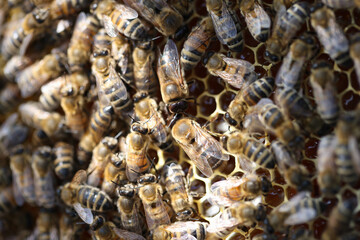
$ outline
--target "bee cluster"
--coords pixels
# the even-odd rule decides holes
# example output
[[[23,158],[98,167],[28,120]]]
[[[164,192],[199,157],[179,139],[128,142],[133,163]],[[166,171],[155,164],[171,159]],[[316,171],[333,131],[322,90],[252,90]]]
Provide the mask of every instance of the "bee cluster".
[[[360,75],[360,2],[355,0],[124,0],[0,0],[1,48],[0,67],[0,239],[212,239],[360,239],[360,214],[357,197],[360,184],[360,109],[359,105]]]

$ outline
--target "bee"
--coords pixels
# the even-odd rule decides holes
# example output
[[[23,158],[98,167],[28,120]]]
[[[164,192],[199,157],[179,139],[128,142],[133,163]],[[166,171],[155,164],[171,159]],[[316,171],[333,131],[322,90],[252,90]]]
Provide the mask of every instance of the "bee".
[[[87,184],[92,186],[97,187],[100,185],[103,175],[104,169],[108,161],[106,160],[108,160],[107,156],[115,151],[117,147],[118,143],[118,142],[116,138],[108,137],[104,137],[101,141],[93,150],[92,159],[88,168],[87,173],[88,171]]]
[[[335,125],[340,114],[340,104],[337,95],[336,82],[334,74],[332,69],[328,63],[321,61],[323,62],[318,62],[312,65],[310,80],[310,83],[313,89],[313,93],[317,104],[317,111],[324,122],[330,125]]]
[[[168,41],[164,48],[163,54],[161,54],[158,60],[157,73],[160,85],[162,100],[166,103],[168,108],[170,112],[175,113],[184,112],[188,108],[188,104],[186,100],[188,96],[189,92],[188,85],[184,79],[181,71],[179,58],[177,48],[175,44],[172,40],[168,40]]]
[[[3,41],[1,47],[1,52],[3,57],[7,60],[16,55],[24,55],[31,40],[37,37],[44,32],[45,28],[50,24],[49,15],[49,10],[40,8],[36,8],[32,11],[25,15],[20,24],[20,26],[17,26],[10,36],[6,36]]]
[[[257,79],[257,75],[254,67],[251,63],[245,60],[237,59],[233,58],[229,58],[222,54],[218,53],[210,52],[204,60],[205,66],[211,75],[215,76],[220,77],[227,83],[236,88],[242,88],[244,83],[251,83]]]
[[[132,57],[134,63],[133,67],[134,71],[134,81],[137,91],[147,91],[150,95],[155,96],[157,92],[158,86],[158,82],[153,66],[155,58],[155,53],[152,49],[153,45],[150,41],[146,48],[141,47],[137,47],[133,50]]]
[[[175,212],[178,220],[187,220],[193,217],[196,213],[193,205],[192,196],[188,193],[189,191],[187,182],[185,178],[185,174],[182,169],[181,165],[177,164],[175,160],[171,160],[166,162],[163,168],[162,173],[164,183],[166,191],[170,194],[171,205]]]
[[[215,31],[218,38],[221,43],[228,46],[231,51],[241,52],[243,48],[243,36],[239,19],[235,12],[227,5],[227,1],[223,0],[206,0],[206,4],[207,10],[212,19]]]
[[[271,20],[269,16],[260,4],[255,0],[245,0],[247,1],[242,1],[240,5],[240,9],[244,17],[249,30],[254,39],[260,42],[264,42],[268,39],[270,30],[271,22]]]
[[[290,46],[289,51],[284,59],[275,79],[277,86],[282,86],[290,88],[300,89],[302,82],[303,77],[302,76],[302,70],[306,62],[313,56],[316,49],[316,40],[313,36],[307,35],[303,35],[294,41]]]
[[[194,120],[183,118],[176,122],[172,129],[172,136],[185,152],[193,162],[200,171],[207,177],[211,177],[213,173],[212,166],[208,163],[211,162],[216,161],[217,163],[221,161],[228,161],[230,157],[228,154],[223,153],[223,149],[220,143],[216,140]]]
[[[359,34],[354,34],[351,38],[350,55],[354,63],[354,68],[357,75],[357,80],[359,84],[360,82],[360,44],[360,34],[358,33]]]
[[[171,222],[162,199],[163,191],[161,185],[156,182],[157,180],[156,176],[152,174],[147,174],[142,176],[138,179],[138,183],[139,187],[138,194],[143,204],[146,218],[147,225],[150,231],[154,230],[157,227],[161,225],[170,224]]]
[[[52,151],[50,147],[46,146],[38,147],[33,154],[31,166],[33,170],[34,175],[35,191],[38,205],[47,208],[51,208],[55,206],[56,200],[54,185],[54,177],[52,173]]]
[[[61,19],[70,17],[75,15],[82,10],[86,9],[90,4],[90,2],[86,0],[75,0],[77,1],[72,0],[68,1],[69,0],[57,0],[52,2],[50,5],[50,13],[51,19]]]
[[[273,141],[271,144],[271,148],[274,154],[279,167],[279,169],[288,184],[293,187],[300,191],[312,190],[312,185],[309,173],[305,167],[299,163],[296,157],[294,152],[288,149],[285,145],[278,141]]]
[[[92,5],[92,11],[103,24],[107,33],[111,37],[117,37],[120,33],[130,39],[135,40],[143,40],[147,38],[148,33],[150,29],[143,21],[138,18],[138,13],[132,8],[123,4],[119,4],[112,0],[107,0],[103,1],[99,1]]]
[[[341,27],[337,24],[334,12],[330,9],[320,3],[314,7],[314,9],[311,15],[311,25],[315,30],[317,34],[319,41],[323,45],[324,49],[329,55],[339,66],[348,67],[352,67],[352,61],[349,54],[349,43]]]
[[[0,193],[0,216],[2,216],[13,211],[17,206],[18,205],[15,198],[13,191],[13,188],[9,186],[10,187],[3,188]]]
[[[3,73],[5,77],[8,81],[14,82],[17,74],[19,73],[27,67],[32,63],[32,61],[29,57],[16,55],[16,56],[11,57],[11,59],[7,61],[5,67],[4,65]]]
[[[52,145],[51,144],[51,140],[43,130],[39,129],[35,129],[32,134],[31,140],[32,146],[32,147],[36,147],[48,144]]]
[[[140,118],[140,122],[135,122],[132,126],[132,130],[142,133],[148,133],[153,141],[161,149],[170,153],[173,149],[173,142],[168,128],[163,117],[162,116],[156,101],[152,98],[150,98],[146,92],[138,92],[134,97],[134,105],[136,116]]]
[[[318,199],[314,199],[308,196],[308,192],[300,192],[288,201],[289,202],[284,203],[273,209],[266,219],[265,223],[267,231],[284,232],[287,226],[300,224],[307,223],[318,216],[324,211],[326,206],[323,202]]]
[[[251,137],[247,134],[243,132],[237,130],[229,133],[229,134],[222,136],[221,140],[226,150],[229,152],[240,156],[240,160],[241,166],[247,169],[251,170],[251,167],[244,167],[254,162],[263,167],[273,169],[275,166],[275,159],[273,155],[262,143]],[[250,159],[251,163],[247,163]]]
[[[55,52],[45,56],[44,58],[36,62],[25,69],[16,77],[16,81],[19,87],[21,92],[21,96],[24,98],[31,96],[37,92],[43,84],[44,84],[49,80],[59,76],[63,69],[66,57],[63,53],[59,52]]]
[[[8,162],[7,162],[2,159],[3,162],[0,164],[4,166],[0,166],[0,188],[2,189],[8,186],[11,186],[12,182],[12,172],[8,165]]]
[[[100,27],[100,24],[97,18],[91,15],[87,15],[83,12],[79,14],[76,23],[70,42],[67,52],[68,62],[70,66],[71,71],[74,72],[78,71],[82,71],[82,68],[86,65],[89,60],[90,56],[91,48],[95,34],[96,34]]]
[[[63,202],[67,205],[73,207],[80,217],[85,223],[91,224],[93,221],[93,216],[91,211],[102,212],[109,211],[113,209],[113,204],[111,199],[106,193],[102,191],[97,188],[90,186],[84,184],[87,178],[85,170],[79,170],[75,175],[70,183],[66,184],[60,188],[60,197]]]
[[[142,232],[140,224],[140,218],[138,213],[139,205],[138,199],[136,197],[136,189],[134,185],[132,184],[126,184],[126,185],[117,189],[117,193],[118,197],[117,204],[118,211],[120,215],[122,228],[123,228],[128,231],[134,232],[138,234],[141,234]]]
[[[53,151],[55,156],[54,165],[54,169],[55,173],[60,179],[64,180],[68,179],[73,175],[74,165],[74,149],[72,145],[66,142],[62,142],[60,141],[55,144]]]
[[[356,0],[341,0],[343,1],[335,0],[322,0],[323,3],[329,7],[335,9],[347,9],[352,8],[356,6],[360,6],[360,3]]]
[[[44,240],[49,239],[53,239],[58,237],[58,234],[56,226],[56,218],[55,213],[50,210],[44,209],[40,209],[39,215],[37,216],[35,230],[35,239]]]
[[[350,224],[353,218],[355,209],[357,205],[357,200],[353,198],[348,200],[340,201],[336,207],[332,210],[328,219],[328,223],[322,237],[323,240],[341,239],[337,237],[339,237],[346,233],[350,231]]]
[[[104,178],[103,180],[101,189],[105,192],[110,196],[114,196],[115,194],[116,185],[113,183],[120,184],[125,181],[127,181],[126,172],[125,174],[126,168],[126,155],[123,153],[119,153],[115,154],[112,154],[108,155],[109,160],[104,170]]]
[[[182,239],[190,239],[205,240],[206,238],[207,232],[207,228],[208,224],[203,222],[195,221],[197,222],[191,221],[188,221],[184,222],[175,222],[168,225],[162,225],[155,228],[152,234],[151,239],[154,240],[161,240]]]
[[[94,138],[92,134],[88,131],[82,135],[82,136],[79,142],[77,152],[77,158],[80,165],[85,165],[91,159],[92,153],[93,148],[95,147],[97,143]]]
[[[94,220],[95,221],[91,223],[90,227],[93,232],[93,239],[100,240],[120,240],[124,239],[135,240],[145,240],[145,238],[135,233],[120,229],[116,228],[116,226],[111,222],[106,221],[104,217],[100,216],[96,216]]]
[[[183,17],[176,11],[169,6],[166,1],[160,0],[155,2],[150,0],[134,0],[136,1],[125,0],[124,2],[136,10],[143,17],[148,21],[152,23],[159,32],[165,36],[169,36],[174,34],[179,28],[183,23]]]
[[[191,5],[193,1],[194,0],[182,0],[178,1],[170,1],[170,4],[173,8],[175,10],[181,14],[183,16],[184,22],[191,17],[191,16],[193,12]]]
[[[214,28],[210,17],[204,17],[201,21],[191,32],[184,43],[183,49],[181,51],[181,57],[180,59],[182,68],[186,71],[190,70],[196,66],[204,55],[210,44],[211,39],[215,34]]]
[[[19,104],[19,100],[21,100],[21,96],[19,87],[16,84],[12,83],[7,83],[0,92],[0,113],[5,114],[11,111]]]
[[[28,150],[22,145],[18,145],[12,149],[10,153],[10,167],[12,171],[13,180],[14,196],[17,204],[21,206],[24,200],[30,204],[34,205],[36,202],[35,189],[33,173],[30,165],[31,161],[31,156]]]
[[[0,157],[3,157],[8,156],[10,150],[17,145],[20,144],[24,143],[28,136],[29,128],[21,123],[20,121],[19,123],[19,116],[17,113],[13,113],[4,121],[3,122],[0,127],[0,146],[1,152]],[[6,163],[6,160],[2,162]]]
[[[230,125],[240,127],[244,118],[249,107],[256,105],[262,98],[266,98],[270,96],[275,86],[275,82],[274,78],[270,77],[266,77],[255,80],[253,83],[247,84],[240,90],[238,92],[235,97],[230,103],[227,111],[225,114],[225,119]]]
[[[100,142],[100,141],[104,134],[108,129],[111,123],[113,110],[111,106],[103,106],[105,105],[100,102],[102,101],[97,101],[94,103],[94,107],[93,112],[90,118],[89,123],[87,130],[90,134],[96,143]]]
[[[132,132],[127,135],[126,141],[128,148],[126,155],[126,174],[129,181],[136,181],[142,173],[148,172],[151,166],[150,162],[147,156],[147,150],[149,142],[147,137],[137,132]]]
[[[255,174],[247,174],[242,177],[230,177],[226,180],[223,180],[213,183],[210,188],[211,192],[210,196],[208,200],[212,205],[223,206],[230,206],[239,202],[245,199],[247,200],[256,198],[262,194],[268,193],[272,187],[271,182],[264,176],[260,177]]]
[[[131,47],[130,43],[124,38],[120,36],[116,37],[118,38],[112,38],[111,49],[111,54],[117,66],[117,68],[122,78],[127,84],[132,86],[134,85],[133,81],[134,77],[134,63],[133,63]]]
[[[110,53],[112,49],[112,38],[109,36],[104,28],[100,28],[96,34],[95,33],[93,44],[93,52],[95,52],[103,50],[108,50]]]
[[[280,17],[277,24],[274,24],[274,28],[270,37],[266,42],[266,46],[265,57],[272,62],[277,62],[281,60],[282,56],[286,54],[288,45],[291,40],[301,28],[304,23],[309,16],[309,3],[303,1],[294,4]]]
[[[78,221],[78,216],[74,210],[70,208],[65,208],[65,209],[61,214],[59,222],[59,233],[60,239],[71,240],[75,239],[80,238],[81,234],[82,234],[83,230],[76,222]]]

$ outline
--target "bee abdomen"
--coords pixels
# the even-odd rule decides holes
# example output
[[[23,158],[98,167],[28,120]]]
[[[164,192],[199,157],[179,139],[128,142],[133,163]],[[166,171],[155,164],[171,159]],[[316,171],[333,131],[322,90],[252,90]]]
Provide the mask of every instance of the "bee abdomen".
[[[248,140],[245,145],[244,150],[244,155],[248,157],[248,159],[262,166],[269,168],[274,168],[275,164],[275,161],[273,156],[271,152],[264,146],[260,143],[254,140]]]
[[[350,153],[350,149],[349,149],[347,144],[339,144],[336,148],[336,158],[335,163],[337,167],[337,171],[343,181],[347,183],[351,184],[355,183],[358,179],[358,177],[355,171]]]
[[[80,187],[77,194],[77,199],[83,206],[88,208],[94,211],[103,212],[108,211],[113,209],[113,205],[111,200],[109,196],[104,192],[94,187],[86,186],[80,186]]]
[[[265,77],[267,78],[262,78],[258,80],[257,80],[246,89],[247,90],[243,92],[243,98],[245,102],[248,106],[252,106],[257,104],[261,99],[270,96],[273,90],[275,82],[274,78],[270,77]]]
[[[264,106],[262,113],[261,111],[261,116],[265,124],[269,126],[269,127],[276,128],[280,126],[285,120],[284,121],[284,117],[280,111],[277,106],[271,104]]]

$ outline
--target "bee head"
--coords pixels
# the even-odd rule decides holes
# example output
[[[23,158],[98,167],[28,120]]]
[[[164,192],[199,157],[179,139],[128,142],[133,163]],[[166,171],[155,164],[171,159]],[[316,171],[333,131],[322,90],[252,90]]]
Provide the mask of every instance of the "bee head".
[[[173,113],[178,113],[185,112],[188,108],[188,102],[184,100],[180,100],[182,101],[179,101],[172,103],[168,105],[169,111]]]
[[[136,93],[133,98],[134,103],[137,103],[149,96],[147,92],[145,92],[141,91],[141,92]]]
[[[33,16],[35,20],[38,24],[41,24],[48,18],[49,14],[49,10],[47,9],[35,8],[33,12],[32,13]]]
[[[104,57],[102,56],[108,56],[109,54],[108,50],[102,50],[98,51],[95,51],[93,55],[95,58],[100,56]]]
[[[141,124],[137,123],[133,123],[131,126],[132,131],[137,132],[143,135],[149,134],[148,133],[148,129],[141,126]]]
[[[133,198],[135,195],[135,190],[130,188],[122,187],[119,189],[118,190],[118,195],[121,196],[127,197],[129,198]]]
[[[232,126],[234,126],[238,125],[238,122],[234,119],[232,118],[228,112],[226,112],[224,118],[225,116],[225,119],[228,123],[229,124]]]
[[[138,183],[141,185],[149,183],[153,183],[157,182],[157,179],[155,175],[151,174],[147,174],[139,178]]]

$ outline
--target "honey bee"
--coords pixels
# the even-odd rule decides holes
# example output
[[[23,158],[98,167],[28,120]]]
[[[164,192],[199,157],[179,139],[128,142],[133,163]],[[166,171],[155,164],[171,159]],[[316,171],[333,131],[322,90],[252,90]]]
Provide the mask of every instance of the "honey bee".
[[[215,34],[214,28],[210,17],[204,17],[201,21],[191,32],[184,43],[183,49],[181,51],[181,57],[180,59],[182,68],[186,71],[190,70],[198,64],[205,53],[210,44],[211,39]]]
[[[31,140],[32,144],[33,147],[37,147],[43,145],[45,145],[51,143],[51,140],[43,130],[34,130]]]
[[[80,165],[85,165],[91,159],[92,153],[93,148],[95,147],[97,143],[94,138],[92,134],[88,131],[82,135],[82,136],[79,142],[77,152],[77,158]]]
[[[319,41],[323,45],[324,49],[335,62],[340,66],[347,67],[351,67],[352,63],[349,53],[349,43],[341,27],[337,24],[334,12],[330,9],[320,3],[314,7],[314,9],[311,15],[311,25],[315,30],[317,34]]]
[[[94,109],[89,121],[88,129],[87,130],[90,134],[96,143],[100,142],[100,141],[104,134],[108,129],[111,123],[113,110],[111,106],[103,106],[105,105],[98,101],[97,100],[94,104]]]
[[[16,56],[11,57],[11,59],[7,61],[5,67],[4,65],[3,73],[7,80],[14,82],[15,80],[16,75],[22,71],[24,69],[29,66],[32,62],[32,61],[29,57],[16,55]]]
[[[360,44],[360,34],[356,34],[352,36],[351,37],[350,55],[351,56],[354,63],[354,68],[357,75],[357,80],[359,84],[360,82]]]
[[[113,209],[113,204],[111,199],[106,193],[102,191],[97,188],[90,186],[84,184],[87,178],[85,170],[79,170],[75,175],[70,183],[66,184],[60,188],[60,196],[62,201],[69,206],[72,206],[79,215],[82,220],[86,223],[91,224],[93,221],[93,216],[91,211],[104,212],[109,211]]]
[[[240,90],[238,92],[235,97],[230,103],[227,111],[225,114],[225,119],[230,125],[240,127],[242,123],[247,111],[249,107],[256,105],[261,99],[269,97],[273,90],[275,86],[275,82],[274,78],[270,77],[264,77],[266,78],[261,78],[254,81],[253,83],[247,84]]]
[[[10,167],[12,171],[13,181],[14,196],[15,200],[18,205],[23,205],[24,200],[28,203],[33,205],[36,203],[35,188],[33,175],[30,163],[31,161],[31,156],[28,150],[22,145],[18,145],[12,149],[10,153]]]
[[[52,1],[50,5],[50,15],[51,19],[61,19],[70,17],[75,15],[82,10],[86,9],[90,4],[90,2],[86,0],[59,0],[55,0],[57,1]]]
[[[56,225],[57,224],[56,219],[55,212],[53,212],[53,210],[44,209],[40,209],[39,215],[37,216],[35,229],[34,233],[35,237],[35,239],[43,240],[50,239],[56,239],[58,236]]]
[[[181,71],[179,57],[176,45],[172,40],[168,40],[168,41],[164,48],[163,54],[161,54],[158,60],[157,73],[160,85],[162,100],[166,103],[168,108],[170,112],[175,113],[184,112],[188,107],[188,103],[186,102],[189,92],[188,85],[184,79]]]
[[[116,37],[118,38],[112,38],[111,49],[111,54],[116,63],[119,72],[122,77],[122,78],[127,84],[132,86],[134,85],[133,81],[134,77],[134,66],[132,57],[131,50],[132,49],[130,43],[124,38],[120,36]]]
[[[239,131],[233,131],[228,134],[223,136],[221,140],[224,146],[227,151],[233,154],[239,155],[240,161],[241,166],[245,169],[251,170],[253,168],[247,166],[254,162],[263,167],[271,169],[275,167],[275,159],[273,155],[262,143],[251,137],[247,134],[243,132]],[[248,163],[249,160],[252,163]]]
[[[187,220],[191,218],[196,214],[195,211],[192,200],[192,196],[188,192],[188,185],[186,180],[184,171],[182,169],[181,165],[177,164],[175,160],[171,160],[166,162],[163,168],[162,173],[164,183],[166,191],[170,194],[171,205],[175,212],[178,220]]]
[[[101,141],[93,150],[92,159],[88,168],[87,173],[88,171],[87,184],[92,186],[97,187],[100,185],[104,170],[108,160],[107,156],[115,151],[117,147],[118,142],[116,138],[108,137],[104,137]]]
[[[251,83],[257,79],[257,75],[254,67],[251,63],[245,60],[238,59],[225,57],[225,55],[218,53],[210,52],[204,60],[205,67],[206,67],[210,74],[220,77],[227,83],[236,88],[242,88],[244,83]]]
[[[227,1],[223,0],[206,0],[206,6],[210,16],[211,16],[215,31],[218,38],[221,43],[228,46],[231,51],[241,52],[243,48],[243,37],[239,19],[234,11],[227,5]]]
[[[277,24],[274,24],[274,28],[270,37],[266,42],[266,46],[265,57],[272,62],[276,62],[280,61],[282,57],[286,54],[288,45],[291,40],[296,34],[298,32],[309,16],[309,3],[305,2],[299,2],[292,5],[279,19]]]
[[[275,79],[277,86],[284,86],[284,87],[300,89],[302,82],[302,70],[306,62],[313,56],[316,49],[316,40],[313,36],[307,35],[303,35],[294,41],[290,46],[289,51],[284,59]]]
[[[20,90],[16,84],[11,83],[7,83],[0,92],[0,113],[5,114],[11,111],[19,104],[19,100],[21,100],[21,97]]]
[[[162,116],[156,101],[152,98],[150,98],[146,92],[138,92],[134,97],[134,105],[136,116],[140,118],[140,122],[135,122],[132,126],[132,130],[138,132],[143,133],[147,132],[150,136],[152,140],[156,143],[159,148],[170,153],[173,149],[173,142],[167,126]]]
[[[240,9],[245,18],[246,23],[251,34],[254,38],[255,39],[260,42],[265,42],[268,38],[270,30],[271,22],[271,20],[269,16],[260,4],[255,0],[248,0],[246,1],[242,1],[240,5]]]
[[[150,231],[154,230],[157,226],[169,224],[171,223],[169,216],[167,212],[164,204],[162,200],[162,196],[163,192],[161,185],[156,182],[157,180],[156,176],[152,174],[147,174],[140,177],[138,181],[139,187],[140,187],[138,193],[141,200],[143,204],[146,217],[147,225]]]
[[[104,178],[103,180],[101,189],[105,192],[110,196],[114,196],[115,194],[116,184],[120,185],[122,182],[127,181],[126,172],[125,174],[126,168],[126,155],[123,153],[119,153],[115,154],[112,154],[108,155],[109,161],[105,167],[104,172]],[[116,183],[115,185],[114,182]]]
[[[25,69],[16,77],[16,81],[19,87],[21,92],[21,96],[24,98],[31,96],[39,90],[41,86],[49,80],[59,76],[63,68],[66,58],[64,54],[60,52],[54,52],[47,55],[42,59],[36,62]]]
[[[183,17],[176,11],[169,6],[166,1],[160,0],[155,2],[150,0],[138,0],[132,1],[128,0],[124,0],[124,2],[133,8],[139,13],[148,21],[152,23],[159,32],[165,36],[169,36],[175,33],[183,23]]]
[[[153,45],[150,41],[146,48],[140,47],[136,47],[132,53],[132,57],[134,64],[134,82],[136,87],[138,91],[147,91],[150,95],[155,96],[157,92],[158,82],[153,66],[155,58],[155,53],[152,49]]]
[[[95,33],[93,44],[93,52],[95,52],[103,50],[108,50],[110,53],[112,49],[112,38],[109,36],[104,28],[100,28],[96,34]]]
[[[47,208],[51,208],[55,206],[56,200],[54,185],[54,177],[52,173],[52,167],[51,169],[52,159],[52,151],[50,147],[46,146],[38,147],[33,154],[31,166],[33,170],[34,175],[35,191],[38,205]]]
[[[277,232],[284,232],[287,226],[291,225],[295,225],[309,222],[310,221],[318,216],[324,211],[326,206],[323,202],[318,199],[314,199],[309,197],[307,192],[300,192],[292,198],[287,202],[280,205],[274,209],[272,211],[268,216],[265,222],[267,226],[267,231],[271,230]]]
[[[92,43],[95,35],[100,27],[100,24],[97,18],[91,15],[87,15],[83,12],[79,14],[76,23],[70,42],[67,52],[68,62],[70,66],[71,71],[74,72],[78,71],[82,71],[82,69],[87,63],[89,61]]]
[[[152,234],[151,239],[154,240],[161,240],[182,239],[190,239],[205,240],[206,238],[207,232],[207,228],[208,224],[203,222],[185,221],[187,222],[175,222],[168,225],[162,225],[155,228]]]
[[[80,238],[81,234],[83,231],[79,224],[76,224],[76,221],[78,221],[78,217],[76,213],[73,209],[69,208],[65,208],[60,217],[59,224],[59,233],[60,239],[69,240],[77,239]]]
[[[312,65],[310,80],[311,85],[313,89],[313,93],[317,104],[317,111],[324,122],[330,125],[335,125],[340,114],[340,107],[339,101],[337,95],[336,84],[335,86],[336,81],[332,70],[329,64],[325,62],[319,62]]]
[[[17,113],[13,113],[1,124],[0,129],[0,147],[1,151],[0,158],[2,157],[8,156],[9,152],[14,147],[19,144],[20,144],[24,143],[28,136],[29,128],[21,123],[20,121],[19,123],[19,116]]]
[[[360,2],[359,2],[356,0],[341,0],[343,1],[335,0],[322,0],[323,3],[329,7],[335,9],[347,9],[352,8],[356,6],[360,6]]]
[[[102,21],[108,35],[112,37],[117,37],[119,34],[119,32],[128,38],[135,40],[143,40],[147,38],[147,35],[150,29],[143,21],[138,18],[138,14],[135,10],[128,6],[121,4],[116,3],[115,1],[109,0],[99,1],[92,5],[92,12],[96,15],[98,19]]]
[[[136,197],[136,189],[134,185],[132,184],[128,184],[126,185],[118,188],[117,191],[118,196],[117,205],[118,211],[120,215],[121,220],[121,224],[124,229],[128,231],[134,232],[138,234],[141,234],[142,232],[140,224],[140,220],[138,212],[139,207],[139,203],[137,198]]]
[[[176,122],[172,129],[172,136],[185,152],[193,162],[200,171],[207,177],[212,176],[213,172],[212,168],[208,162],[215,161],[219,162],[222,161],[228,161],[230,157],[228,154],[223,153],[223,149],[220,143],[216,140],[194,120],[183,118]]]
[[[61,126],[62,118],[60,114],[55,112],[47,112],[43,110],[41,104],[37,102],[29,101],[25,103],[24,103],[19,106],[19,110],[21,117],[22,121],[29,126],[39,129],[42,129],[49,136],[51,136],[55,134],[55,132],[59,130]]]
[[[177,1],[173,0],[174,1],[169,1],[172,7],[183,16],[184,21],[185,21],[190,18],[193,12],[191,6],[193,0],[181,0]]]
[[[94,239],[99,240],[121,240],[125,239],[132,240],[145,240],[145,238],[135,233],[120,229],[116,228],[116,226],[111,222],[106,221],[104,217],[100,216],[96,216],[94,220],[95,221],[91,223],[90,227],[93,232],[93,235]]]
[[[254,174],[247,174],[242,177],[230,177],[226,180],[223,180],[213,183],[210,188],[211,192],[210,196],[208,200],[212,205],[223,206],[230,206],[239,202],[245,199],[247,200],[256,198],[262,194],[268,193],[272,187],[271,182],[265,177],[261,177]]]
[[[60,179],[65,180],[69,179],[73,174],[74,166],[74,150],[72,145],[66,142],[57,142],[54,147],[53,151],[55,156],[54,165],[54,169],[55,173]]]
[[[132,132],[127,135],[126,141],[128,148],[126,156],[126,174],[129,181],[136,181],[139,177],[139,176],[143,174],[149,170],[151,165],[148,159],[147,154],[148,142],[149,144],[148,137],[144,136],[137,132]]]
[[[288,149],[285,145],[278,141],[273,141],[271,145],[272,150],[275,156],[277,162],[278,168],[284,177],[287,183],[291,186],[295,188],[300,191],[312,190],[312,185],[310,177],[310,174],[304,166],[300,164],[296,157],[294,152]]]
[[[12,34],[4,39],[1,46],[1,52],[3,57],[7,60],[14,56],[19,54],[23,56],[31,40],[39,36],[45,29],[50,23],[49,16],[49,10],[40,8],[35,8],[33,11],[26,14],[20,24],[12,33]]]
[[[353,199],[346,200],[339,202],[337,206],[331,211],[326,228],[321,238],[325,240],[340,239],[339,237],[346,233],[350,231],[350,224],[353,218],[355,209],[357,205],[357,200],[353,198]]]

